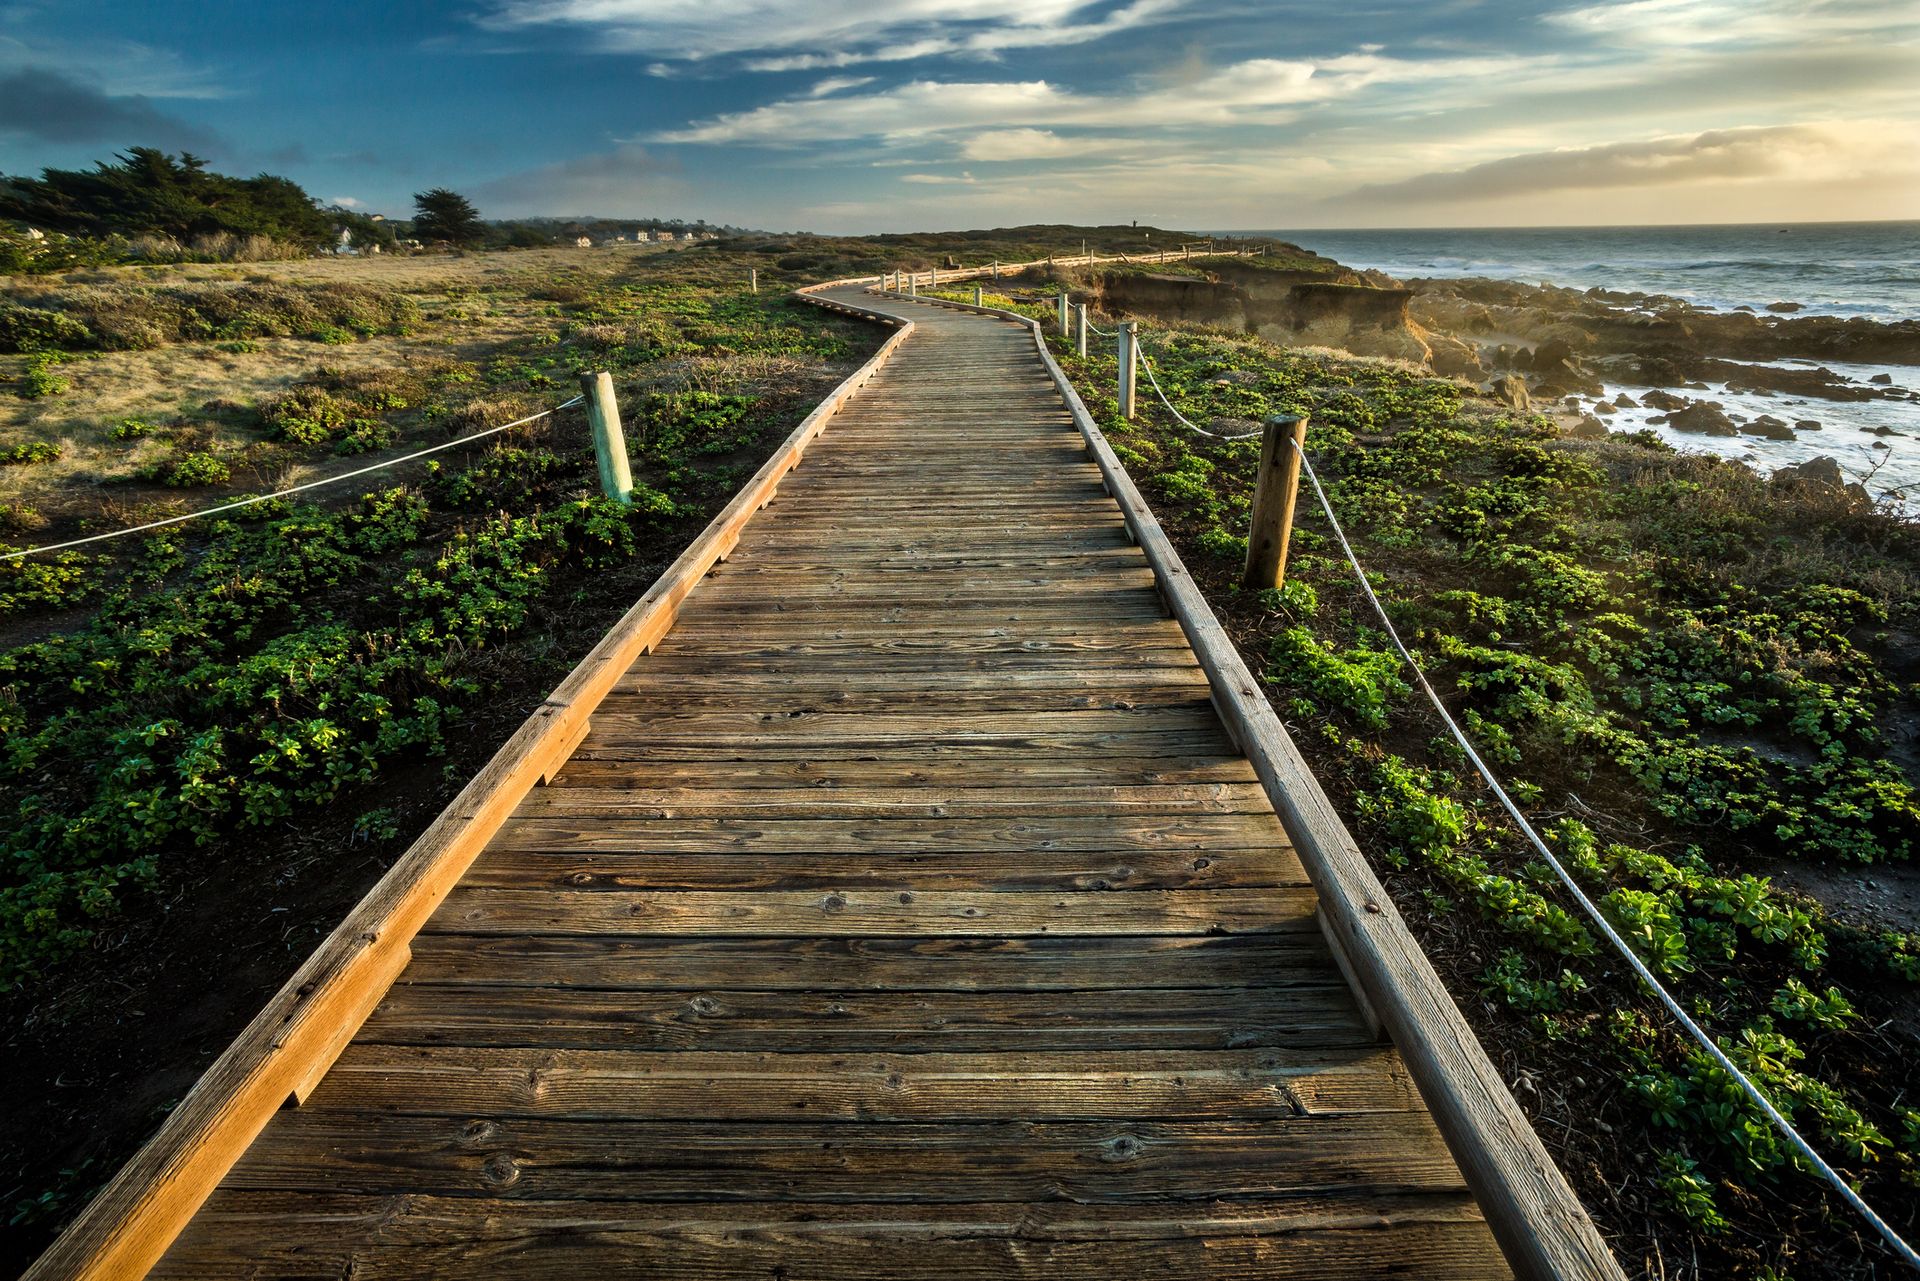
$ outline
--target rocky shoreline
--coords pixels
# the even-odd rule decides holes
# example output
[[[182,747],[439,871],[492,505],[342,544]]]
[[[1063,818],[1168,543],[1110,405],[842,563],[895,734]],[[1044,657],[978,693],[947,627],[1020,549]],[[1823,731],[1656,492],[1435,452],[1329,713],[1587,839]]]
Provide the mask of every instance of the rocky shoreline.
[[[1920,452],[1895,449],[1892,439],[1920,434],[1920,318],[1889,322],[1852,316],[1800,315],[1796,301],[1718,310],[1666,295],[1473,278],[1396,278],[1287,248],[1288,267],[1277,271],[1258,259],[1171,271],[1109,271],[1085,279],[1086,290],[1105,310],[1250,332],[1290,346],[1319,346],[1418,363],[1520,410],[1549,414],[1570,436],[1599,439],[1617,430],[1657,430],[1741,458],[1764,470],[1788,469],[1801,481],[1846,486],[1865,502],[1874,497],[1857,481],[1899,462],[1877,492],[1903,506],[1907,488],[1920,492]],[[1802,437],[1823,432],[1832,452],[1808,457]],[[1752,445],[1752,453],[1730,453],[1727,442]]]

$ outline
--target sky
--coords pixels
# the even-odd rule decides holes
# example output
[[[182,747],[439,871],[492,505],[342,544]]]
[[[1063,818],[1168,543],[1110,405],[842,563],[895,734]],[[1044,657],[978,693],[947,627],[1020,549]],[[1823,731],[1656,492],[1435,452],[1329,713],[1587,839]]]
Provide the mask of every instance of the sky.
[[[852,233],[999,226],[1030,222],[1131,222],[1189,229],[1566,225],[1920,218],[1920,1],[1884,0],[843,0],[808,4],[769,0],[0,0],[0,174],[86,166],[132,144],[191,150],[227,173],[286,173],[324,201],[404,217],[417,190],[446,185],[469,195],[485,214],[687,218],[766,229]]]

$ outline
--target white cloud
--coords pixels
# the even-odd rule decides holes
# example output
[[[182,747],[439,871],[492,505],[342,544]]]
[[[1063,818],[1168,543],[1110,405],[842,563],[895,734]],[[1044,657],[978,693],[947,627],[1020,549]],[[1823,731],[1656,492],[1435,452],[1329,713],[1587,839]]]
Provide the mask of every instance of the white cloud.
[[[692,60],[741,55],[750,69],[768,71],[810,70],[947,55],[992,57],[1006,50],[1081,44],[1153,22],[1180,6],[1185,0],[904,0],[841,0],[831,5],[800,5],[782,0],[501,0],[485,21],[496,28],[561,25],[595,28],[617,49],[645,52],[656,58]]]
[[[977,179],[969,172],[964,172],[957,176],[953,176],[925,173],[912,173],[901,175],[901,182],[925,185],[974,185]]]
[[[1034,128],[1019,128],[993,131],[973,135],[963,141],[960,152],[966,159],[981,161],[1012,161],[1049,158],[1076,153],[1076,142],[1062,138],[1052,131]]]
[[[861,87],[873,82],[874,77],[856,77],[842,76],[826,78],[816,83],[808,93],[808,97],[819,98]]]
[[[348,196],[337,196],[326,199],[326,204],[348,209],[355,209],[363,207],[364,202],[356,198]]]
[[[1391,182],[1367,185],[1337,198],[1335,204],[1414,200],[1432,202],[1502,200],[1556,191],[1781,181],[1842,183],[1920,172],[1920,127],[1900,122],[1856,122],[1845,127],[1828,124],[1738,128],[1509,156],[1456,170],[1431,172]]]
[[[1376,85],[1478,80],[1514,66],[1512,60],[1492,58],[1396,59],[1368,51],[1319,60],[1252,59],[1211,71],[1188,83],[1089,94],[1062,88],[1046,81],[996,82],[914,81],[869,94],[788,99],[745,111],[728,113],[663,136],[675,143],[786,145],[871,138],[906,139],[944,134],[979,134],[967,159],[1021,158],[989,155],[994,149],[1046,149],[1051,125],[1104,129],[1164,129],[1216,125],[1286,123],[1304,106],[1347,97]]]
[[[1725,47],[1762,44],[1806,44],[1817,40],[1870,34],[1885,40],[1903,29],[1910,33],[1920,26],[1920,11],[1907,0],[1609,0],[1543,15],[1546,23],[1580,35],[1623,45],[1671,49],[1682,46]]]

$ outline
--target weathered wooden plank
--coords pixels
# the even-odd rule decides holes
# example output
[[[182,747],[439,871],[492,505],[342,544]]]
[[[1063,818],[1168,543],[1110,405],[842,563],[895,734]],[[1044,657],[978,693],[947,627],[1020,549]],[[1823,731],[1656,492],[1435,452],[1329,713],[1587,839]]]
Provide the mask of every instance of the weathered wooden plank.
[[[872,759],[881,753],[901,761],[976,759],[984,761],[1010,756],[1025,757],[1053,752],[1129,758],[1161,753],[1171,756],[1219,756],[1232,749],[1231,741],[1223,730],[1176,733],[1121,733],[1083,734],[1035,732],[1023,736],[980,734],[962,742],[855,739],[838,740],[785,738],[769,735],[692,745],[610,740],[591,734],[573,758],[577,761],[788,759],[828,762]]]
[[[1043,935],[1211,935],[1315,931],[1312,892],[1291,886],[1250,890],[1140,890],[1122,894],[1097,891],[924,891],[860,888],[795,891],[741,891],[493,889],[462,885],[452,892],[426,928],[472,934],[584,934],[791,937],[895,936],[917,934],[1016,936]]]
[[[1084,854],[1046,850],[1023,852],[1013,859],[1001,853],[767,855],[762,853],[580,853],[493,849],[476,862],[461,883],[470,888],[582,890],[617,889],[750,890],[822,890],[1123,891],[1165,889],[1304,887],[1305,875],[1290,849],[1203,852],[1131,850],[1123,855]]]
[[[812,688],[796,688],[782,678],[740,683],[711,678],[697,681],[643,683],[607,696],[602,709],[639,717],[695,711],[755,711],[768,714],[814,710],[861,711],[1057,711],[1125,709],[1183,704],[1205,688],[1188,681],[1157,686],[1089,688],[1082,686],[994,683],[984,688],[933,690],[921,689],[849,688],[843,683],[812,682]]]
[[[1264,792],[1252,783],[1074,787],[1009,785],[937,791],[926,787],[821,789],[817,787],[733,791],[717,778],[712,785],[663,789],[639,784],[600,788],[570,786],[529,796],[519,809],[523,816],[625,815],[642,819],[764,817],[855,819],[868,818],[966,818],[1016,815],[1034,817],[1091,817],[1140,814],[1171,815],[1198,813],[1270,813]]]
[[[360,1032],[359,1043],[654,1050],[699,1049],[772,1052],[1033,1052],[1037,1050],[1178,1050],[1345,1046],[1373,1040],[1331,963],[1276,976],[1259,987],[1187,990],[1174,997],[1159,991],[832,993],[707,990],[657,993],[416,983],[394,988]]]
[[[915,710],[849,713],[830,708],[782,713],[688,711],[674,714],[634,716],[603,705],[589,732],[593,741],[616,742],[637,736],[658,743],[698,740],[717,744],[768,737],[877,742],[903,737],[917,742],[932,737],[956,743],[1042,732],[1085,734],[1143,731],[1159,733],[1208,731],[1220,725],[1208,697],[1197,692],[1177,705],[1031,713],[1006,711],[987,713]],[[821,655],[795,654],[802,661]]]
[[[308,1108],[284,1114],[232,1171],[227,1187],[345,1193],[406,1193],[536,1199],[964,1202],[1038,1200],[1133,1204],[1213,1199],[1225,1186],[1244,1196],[1324,1193],[1335,1190],[1456,1191],[1461,1179],[1438,1135],[1419,1113],[1369,1113],[1241,1122],[1153,1122],[1131,1117],[1095,1122],[905,1123],[812,1122],[800,1116],[785,1124],[412,1116]]]
[[[665,852],[825,853],[865,851],[896,854],[1041,850],[1111,854],[1137,850],[1198,852],[1288,847],[1287,837],[1272,813],[1084,818],[1049,816],[1009,818],[880,819],[851,823],[822,819],[650,819],[615,817],[575,820],[527,815],[508,820],[494,836],[493,848],[531,850]]]
[[[925,711],[945,707],[948,696],[961,694],[993,696],[1041,691],[1103,694],[1113,690],[1113,697],[1102,698],[1096,706],[1109,707],[1132,700],[1137,691],[1152,689],[1162,698],[1179,691],[1206,690],[1205,676],[1197,667],[1148,667],[1091,674],[1066,667],[997,670],[988,679],[973,671],[939,671],[907,667],[882,671],[793,666],[735,671],[725,665],[685,661],[669,671],[651,663],[624,676],[616,693],[657,694],[681,688],[693,693],[724,690],[809,695],[814,702],[832,705],[833,696],[925,695]]]
[[[1420,1103],[1395,1054],[1372,1043],[1324,1048],[1275,1047],[1254,1050],[860,1054],[597,1050],[355,1044],[348,1048],[306,1103],[308,1109],[461,1116],[783,1122],[798,1118],[871,1122],[1105,1119],[1268,1119],[1278,1124],[1336,1114],[1411,1111]]]
[[[574,757],[554,779],[552,786],[706,786],[723,784],[732,789],[800,786],[819,790],[868,786],[922,787],[952,792],[1001,786],[1170,784],[1244,781],[1253,775],[1242,757],[1200,754],[1140,757],[985,754],[976,753],[961,757],[916,760],[863,758],[834,760],[761,758],[627,761]]]
[[[1164,1275],[1272,1281],[1322,1281],[1329,1276],[1378,1274],[1411,1257],[1421,1260],[1420,1277],[1434,1281],[1498,1281],[1486,1267],[1487,1229],[1458,1196],[1374,1197],[1368,1202],[1317,1197],[1155,1212],[1147,1207],[1055,1207],[1047,1204],[928,1207],[903,1220],[898,1207],[802,1205],[783,1215],[776,1208],[649,1206],[463,1198],[325,1198],[325,1210],[286,1194],[236,1193],[216,1201],[205,1231],[190,1236],[155,1276],[206,1279],[351,1276],[358,1281],[445,1275],[477,1269],[498,1277],[573,1278],[584,1268],[623,1278],[702,1279],[774,1276],[800,1281],[900,1281],[923,1276],[947,1281]],[[1093,1219],[1096,1208],[1119,1212]]]
[[[904,1204],[785,1201],[768,1203],[596,1201],[412,1196],[402,1199],[349,1194],[221,1191],[207,1204],[204,1227],[243,1229],[252,1221],[284,1224],[292,1247],[305,1252],[348,1239],[393,1246],[437,1245],[453,1238],[541,1245],[557,1237],[590,1237],[597,1232],[666,1232],[737,1240],[765,1234],[790,1244],[881,1237],[927,1244],[979,1238],[1103,1242],[1227,1236],[1288,1236],[1311,1231],[1388,1228],[1419,1223],[1472,1224],[1483,1221],[1470,1197],[1457,1192],[1309,1194],[1281,1199],[1219,1199],[1155,1204],[1084,1204],[1062,1201]],[[192,1244],[201,1259],[223,1257],[217,1232],[196,1234]]]
[[[649,937],[526,937],[423,933],[416,938],[408,977],[415,982],[452,982],[511,987],[582,987],[677,991],[700,987],[801,991],[1023,991],[1180,990],[1217,987],[1252,987],[1304,965],[1323,966],[1330,960],[1324,943],[1315,933],[1209,936],[951,937],[766,939]]]

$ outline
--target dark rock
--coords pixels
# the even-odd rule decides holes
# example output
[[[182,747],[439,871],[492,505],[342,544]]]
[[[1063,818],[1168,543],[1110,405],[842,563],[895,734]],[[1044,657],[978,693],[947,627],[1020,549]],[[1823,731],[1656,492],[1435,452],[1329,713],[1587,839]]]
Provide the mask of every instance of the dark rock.
[[[1592,396],[1603,395],[1605,390],[1603,383],[1572,359],[1563,359],[1555,365],[1543,368],[1537,361],[1535,366],[1540,378],[1540,390],[1544,393],[1560,395],[1577,394]]]
[[[1868,381],[1873,384],[1886,386],[1891,385],[1893,381],[1892,376],[1888,373],[1880,373],[1870,377]]]
[[[1618,412],[1616,405],[1609,401],[1603,400],[1596,403],[1593,407],[1593,412],[1598,415],[1611,416]]]
[[[1764,394],[1781,392],[1800,396],[1844,401],[1870,399],[1873,395],[1867,389],[1836,374],[1828,368],[1799,366],[1773,367],[1726,361],[1710,361],[1705,364],[1706,375],[1723,380],[1731,390]]]
[[[1436,373],[1444,377],[1455,377],[1477,382],[1486,376],[1487,371],[1481,362],[1476,347],[1448,335],[1429,332],[1426,337],[1430,352],[1429,362]]]
[[[1841,489],[1846,485],[1845,476],[1837,460],[1829,456],[1822,455],[1801,463],[1781,468],[1773,473],[1771,479],[1777,483],[1804,484],[1822,488]]]
[[[1532,352],[1532,366],[1535,370],[1544,372],[1556,370],[1560,365],[1574,357],[1575,353],[1573,347],[1563,339],[1555,338],[1542,343]]]
[[[1492,381],[1487,387],[1487,393],[1495,399],[1514,409],[1525,412],[1530,408],[1531,400],[1525,381],[1516,374],[1507,374]]]
[[[1621,409],[1635,408],[1639,407],[1639,403],[1626,393],[1622,392],[1616,395],[1614,399],[1615,406]]]
[[[1782,314],[1792,314],[1803,310],[1803,304],[1794,302],[1777,302],[1767,305],[1766,310],[1773,313]]]
[[[1667,421],[1675,430],[1712,436],[1731,437],[1738,434],[1736,427],[1722,409],[1710,402],[1696,402],[1679,411],[1669,415]]]
[[[1590,414],[1582,414],[1571,423],[1563,426],[1563,435],[1574,439],[1597,440],[1607,439],[1611,434],[1603,422]]]
[[[1796,430],[1804,431],[1823,430],[1823,424],[1817,420],[1796,420],[1793,424]]]
[[[1742,424],[1739,429],[1741,433],[1778,441],[1791,441],[1796,439],[1795,432],[1787,423],[1770,415],[1762,415],[1751,422]]]
[[[1656,389],[1643,394],[1640,403],[1647,407],[1670,412],[1684,409],[1689,403],[1686,399],[1665,391]]]

